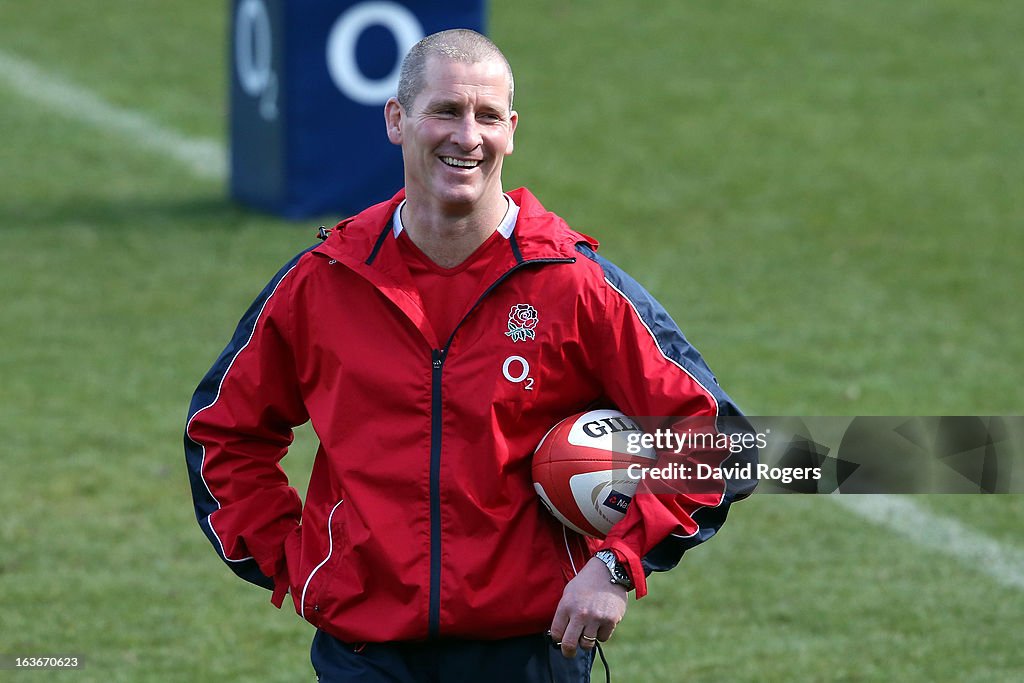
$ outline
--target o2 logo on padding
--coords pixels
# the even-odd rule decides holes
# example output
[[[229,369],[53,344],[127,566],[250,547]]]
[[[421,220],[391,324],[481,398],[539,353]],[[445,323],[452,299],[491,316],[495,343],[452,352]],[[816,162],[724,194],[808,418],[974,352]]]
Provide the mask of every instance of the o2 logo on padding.
[[[278,117],[278,80],[273,68],[273,46],[271,22],[267,8],[262,0],[242,0],[238,6],[234,25],[234,57],[237,76],[240,87],[245,94],[258,100],[258,110],[261,117],[268,122]]]
[[[339,90],[356,103],[369,106],[380,105],[396,94],[403,56],[425,35],[424,29],[414,14],[406,7],[395,2],[381,0],[356,4],[337,18],[329,33],[326,48],[326,58],[329,75]],[[366,29],[374,25],[379,25],[390,31],[397,45],[397,60],[390,72],[382,78],[374,79],[366,77],[359,67],[356,57],[356,46],[359,38]]]
[[[527,360],[521,356],[517,355],[513,355],[506,358],[502,366],[502,372],[505,379],[515,384],[522,384],[524,390],[533,391],[534,378],[530,376],[530,366]]]

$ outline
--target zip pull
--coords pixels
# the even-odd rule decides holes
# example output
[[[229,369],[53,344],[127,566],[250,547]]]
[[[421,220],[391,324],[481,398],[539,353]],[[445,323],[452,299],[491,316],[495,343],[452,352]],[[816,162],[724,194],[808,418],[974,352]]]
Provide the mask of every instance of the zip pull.
[[[433,349],[432,352],[432,365],[435,370],[440,370],[442,366],[444,358],[444,350]]]

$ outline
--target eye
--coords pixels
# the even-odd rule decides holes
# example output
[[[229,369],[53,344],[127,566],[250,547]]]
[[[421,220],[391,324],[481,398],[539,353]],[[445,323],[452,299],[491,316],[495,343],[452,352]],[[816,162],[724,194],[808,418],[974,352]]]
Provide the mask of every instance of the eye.
[[[428,110],[429,115],[442,118],[451,118],[458,115],[458,111],[454,106],[447,104],[440,104],[434,107],[433,107]]]

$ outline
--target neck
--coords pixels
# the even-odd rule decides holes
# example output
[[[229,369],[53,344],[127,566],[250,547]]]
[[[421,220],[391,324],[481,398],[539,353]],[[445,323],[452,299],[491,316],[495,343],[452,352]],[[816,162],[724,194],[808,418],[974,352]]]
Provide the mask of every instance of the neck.
[[[407,196],[401,215],[402,224],[409,237],[420,250],[439,266],[446,268],[452,268],[462,263],[493,233],[508,209],[507,201],[502,193],[495,201],[487,202],[485,206],[476,206],[467,212],[430,210]]]

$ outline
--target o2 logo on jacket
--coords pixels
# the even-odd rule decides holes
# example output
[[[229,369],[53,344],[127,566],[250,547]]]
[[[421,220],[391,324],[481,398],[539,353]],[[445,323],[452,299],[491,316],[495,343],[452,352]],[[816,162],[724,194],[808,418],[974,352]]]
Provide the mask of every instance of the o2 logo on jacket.
[[[530,376],[530,366],[527,360],[521,356],[517,355],[513,355],[506,358],[502,366],[502,372],[505,379],[515,384],[523,384],[523,388],[528,391],[533,391],[534,378]]]

